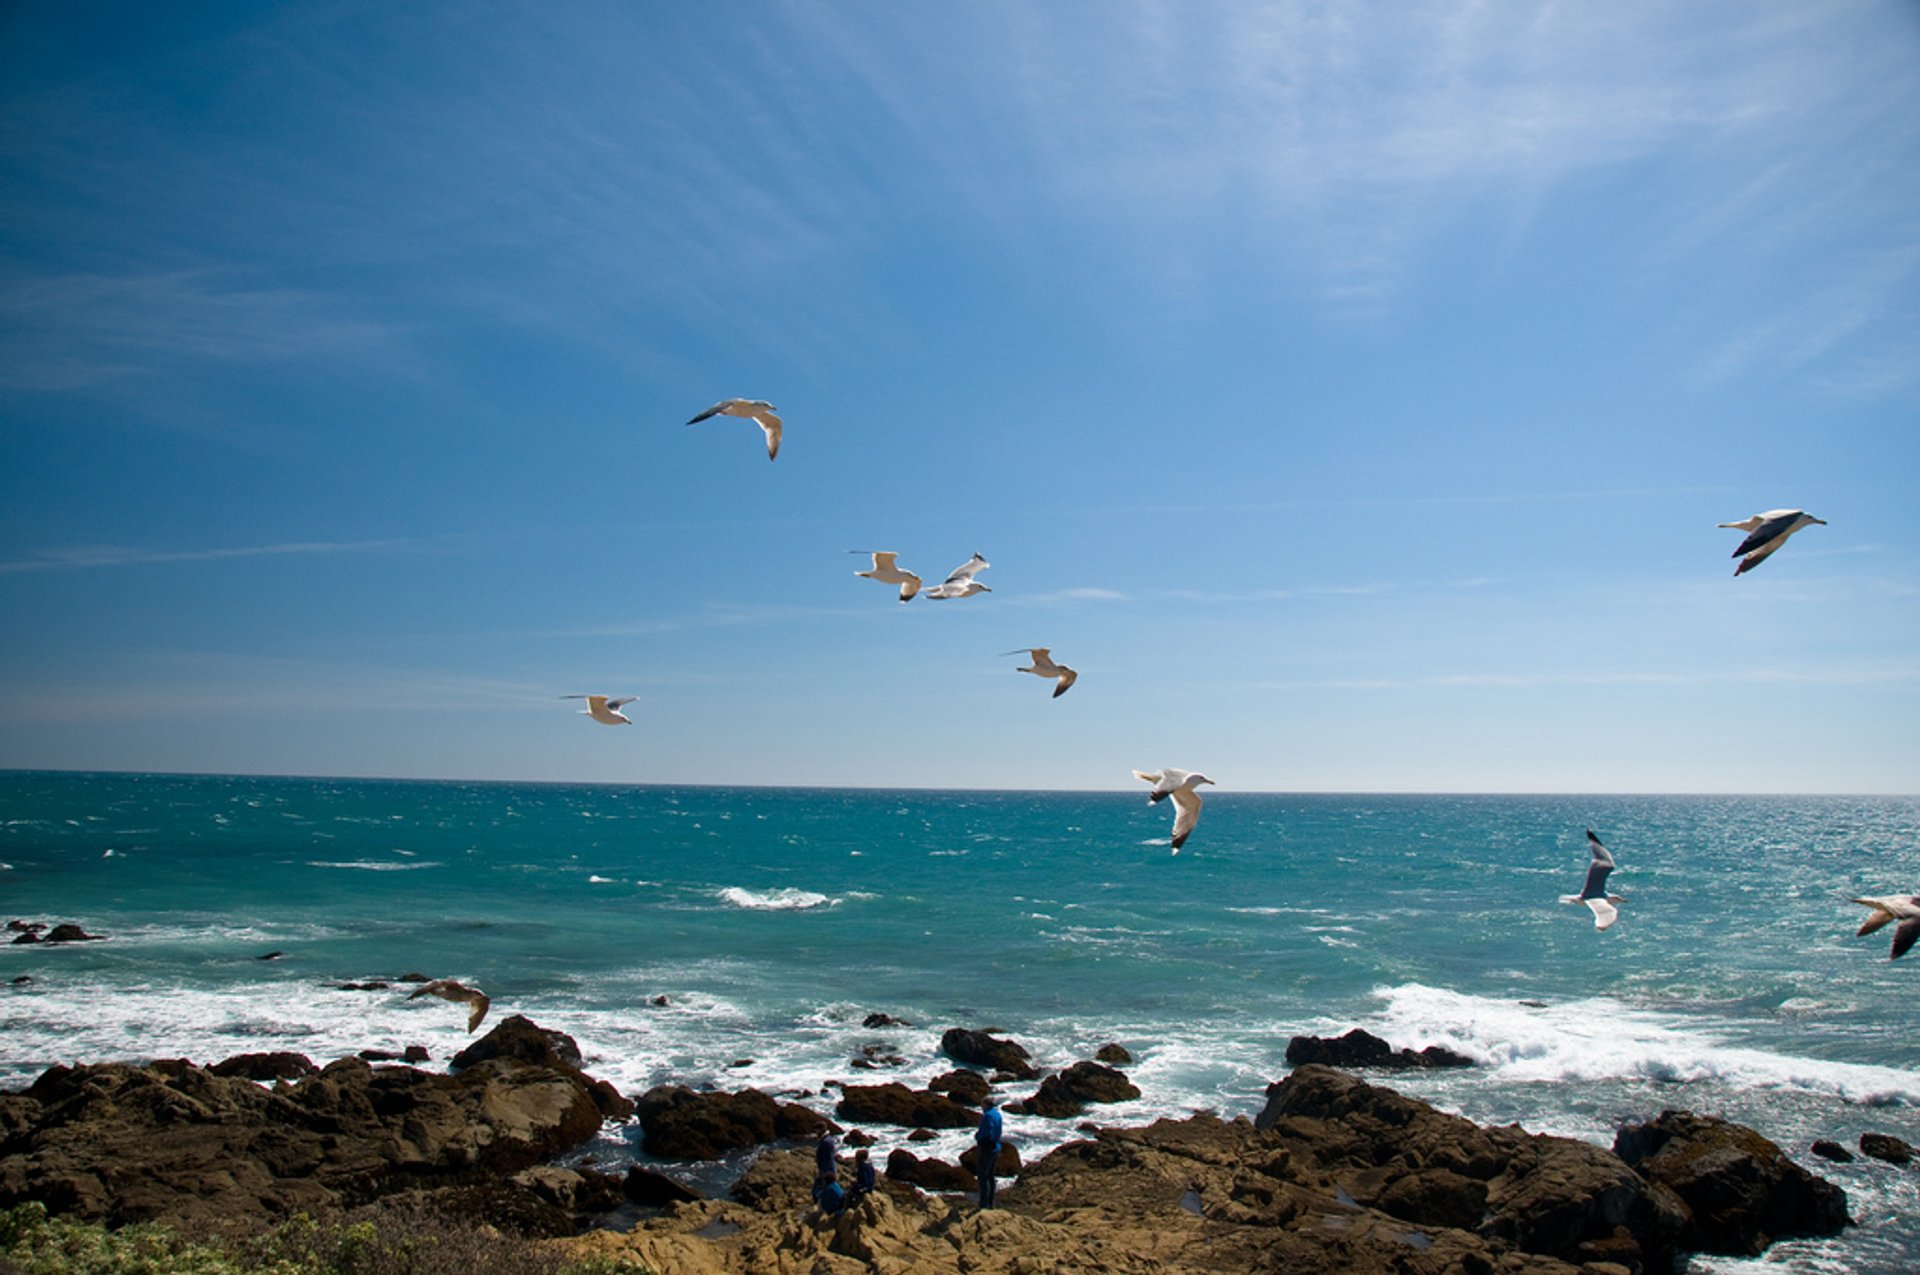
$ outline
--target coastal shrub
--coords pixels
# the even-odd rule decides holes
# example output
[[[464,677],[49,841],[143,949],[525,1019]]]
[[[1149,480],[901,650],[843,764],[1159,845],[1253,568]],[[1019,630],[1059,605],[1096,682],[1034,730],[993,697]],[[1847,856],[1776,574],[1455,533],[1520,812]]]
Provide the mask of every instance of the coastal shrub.
[[[0,1213],[0,1271],[21,1275],[651,1275],[643,1266],[604,1256],[570,1262],[535,1242],[445,1218],[422,1208],[366,1210],[346,1220],[319,1222],[304,1214],[255,1235],[225,1238],[187,1238],[163,1223],[142,1223],[111,1231],[103,1225],[51,1218],[42,1204],[31,1202]]]

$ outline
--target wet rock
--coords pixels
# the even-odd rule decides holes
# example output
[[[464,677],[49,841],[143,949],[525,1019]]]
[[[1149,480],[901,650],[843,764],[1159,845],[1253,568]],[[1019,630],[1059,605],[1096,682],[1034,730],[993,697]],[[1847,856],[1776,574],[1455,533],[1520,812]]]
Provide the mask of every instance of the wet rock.
[[[1286,1061],[1292,1065],[1315,1064],[1345,1068],[1364,1067],[1406,1069],[1469,1067],[1474,1065],[1472,1059],[1440,1046],[1429,1046],[1418,1052],[1406,1048],[1396,1049],[1383,1039],[1355,1027],[1341,1037],[1327,1038],[1304,1035],[1292,1037],[1286,1053]]]
[[[1030,1053],[1016,1042],[981,1031],[975,1031],[956,1027],[948,1030],[942,1036],[941,1051],[960,1063],[989,1068],[1021,1080],[1038,1079],[1039,1073],[1032,1063]]]
[[[995,1159],[995,1173],[1000,1178],[1016,1177],[1024,1167],[1018,1147],[1008,1142],[1003,1142]],[[966,1147],[960,1156],[960,1165],[969,1175],[977,1178],[978,1168],[981,1154],[978,1145]]]
[[[887,1027],[911,1027],[911,1023],[881,1012],[876,1012],[868,1014],[862,1024],[865,1029],[875,1029]]]
[[[1836,1235],[1849,1221],[1844,1190],[1804,1170],[1770,1141],[1751,1129],[1716,1118],[1669,1110],[1650,1122],[1623,1127],[1615,1139],[1614,1152],[1652,1183],[1677,1195],[1689,1213],[1689,1224],[1679,1243],[1687,1250],[1741,1256],[1756,1256],[1775,1240],[1788,1237]]]
[[[947,1094],[957,1101],[976,1108],[983,1104],[991,1092],[991,1087],[986,1078],[973,1070],[957,1069],[936,1077],[928,1083],[929,1090]]]
[[[1849,1163],[1855,1160],[1854,1155],[1838,1144],[1830,1140],[1816,1140],[1810,1147],[1811,1153],[1834,1163]]]
[[[1133,1058],[1129,1051],[1117,1043],[1110,1042],[1099,1047],[1094,1056],[1094,1061],[1114,1066],[1122,1066],[1131,1065]]]
[[[1088,1104],[1121,1102],[1139,1098],[1142,1092],[1117,1070],[1094,1062],[1082,1061],[1044,1079],[1036,1093],[1024,1102],[1010,1105],[1009,1110],[1056,1119],[1066,1119],[1079,1115]]]
[[[103,941],[107,936],[88,933],[77,924],[65,923],[55,926],[45,934],[41,941],[48,943],[58,943],[96,941]]]
[[[933,1158],[921,1158],[902,1148],[897,1148],[889,1154],[885,1169],[888,1178],[934,1192],[970,1192],[978,1189],[978,1180],[974,1174],[952,1164]]]
[[[635,1107],[648,1153],[667,1160],[713,1160],[732,1152],[783,1140],[815,1140],[828,1128],[838,1133],[840,1128],[811,1110],[796,1103],[782,1104],[759,1090],[749,1089],[733,1093],[702,1093],[683,1086],[657,1086],[638,1098]]]
[[[1861,1135],[1859,1141],[1860,1150],[1868,1156],[1897,1165],[1906,1165],[1914,1158],[1914,1147],[1897,1137],[1880,1133],[1867,1132]]]
[[[522,1015],[514,1015],[499,1024],[478,1041],[455,1054],[449,1063],[455,1073],[492,1061],[504,1060],[566,1072],[581,1078],[588,1087],[594,1102],[605,1119],[624,1120],[633,1114],[635,1106],[610,1083],[587,1077],[582,1069],[582,1058],[576,1042],[567,1033],[541,1028]]]
[[[703,1198],[698,1192],[670,1177],[635,1165],[630,1167],[623,1183],[623,1192],[626,1198],[643,1207],[660,1207],[696,1201]]]
[[[887,1124],[906,1127],[948,1128],[970,1128],[978,1122],[979,1115],[946,1095],[929,1090],[914,1090],[897,1082],[878,1085],[845,1085],[834,1113],[839,1119],[866,1124]]]
[[[295,1079],[318,1072],[319,1068],[304,1054],[286,1051],[239,1054],[210,1066],[207,1070],[214,1075],[225,1077],[235,1076],[255,1081],[269,1081],[281,1079]]]

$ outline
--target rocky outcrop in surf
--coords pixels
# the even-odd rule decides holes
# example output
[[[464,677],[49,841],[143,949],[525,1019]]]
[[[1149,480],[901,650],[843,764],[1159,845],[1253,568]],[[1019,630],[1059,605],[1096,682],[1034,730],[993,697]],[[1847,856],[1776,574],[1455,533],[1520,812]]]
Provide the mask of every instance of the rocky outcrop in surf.
[[[1329,1038],[1301,1034],[1291,1038],[1285,1057],[1290,1065],[1317,1064],[1345,1068],[1424,1069],[1472,1067],[1474,1060],[1441,1046],[1429,1046],[1419,1051],[1403,1048],[1395,1049],[1390,1043],[1359,1028],[1353,1028],[1342,1036]]]

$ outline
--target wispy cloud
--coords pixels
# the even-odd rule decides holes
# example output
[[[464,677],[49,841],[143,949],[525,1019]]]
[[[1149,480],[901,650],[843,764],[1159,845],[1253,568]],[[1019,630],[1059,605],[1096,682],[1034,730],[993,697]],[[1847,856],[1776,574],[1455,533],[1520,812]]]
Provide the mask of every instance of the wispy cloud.
[[[29,557],[0,561],[0,574],[70,570],[239,559],[294,555],[319,555],[359,553],[418,547],[419,541],[408,538],[336,542],[287,542],[254,546],[221,547],[192,550],[168,551],[109,545],[77,546],[46,550]]]
[[[1695,686],[1756,685],[1864,686],[1920,684],[1920,660],[1886,660],[1811,667],[1761,666],[1721,670],[1648,670],[1517,672],[1479,671],[1435,674],[1402,678],[1330,678],[1262,682],[1259,688],[1267,690],[1342,690],[1363,691],[1521,689],[1579,686]]]

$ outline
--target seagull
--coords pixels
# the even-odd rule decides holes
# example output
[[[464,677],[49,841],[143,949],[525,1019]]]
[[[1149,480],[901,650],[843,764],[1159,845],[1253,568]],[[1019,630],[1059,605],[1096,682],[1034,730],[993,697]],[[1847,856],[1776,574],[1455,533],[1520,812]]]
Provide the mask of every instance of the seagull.
[[[1606,930],[1619,918],[1615,905],[1626,901],[1625,896],[1606,893],[1605,882],[1615,866],[1615,860],[1590,829],[1585,832],[1591,851],[1591,859],[1583,889],[1578,895],[1562,895],[1559,902],[1570,904],[1585,903],[1594,914],[1596,930]]]
[[[1722,528],[1738,529],[1749,533],[1731,556],[1744,559],[1734,572],[1736,577],[1755,567],[1780,548],[1794,532],[1811,525],[1827,525],[1825,521],[1796,509],[1780,509],[1754,515],[1741,521],[1718,524]]]
[[[1197,785],[1216,783],[1203,774],[1172,768],[1165,768],[1160,772],[1133,771],[1136,777],[1154,786],[1148,797],[1149,804],[1155,804],[1169,796],[1173,798],[1177,809],[1171,842],[1172,853],[1177,855],[1196,824],[1202,807],[1202,801],[1197,791]]]
[[[900,585],[899,601],[905,603],[911,600],[920,589],[922,582],[921,577],[896,566],[897,551],[848,551],[854,553],[871,552],[873,563],[872,570],[853,573],[859,577],[873,579],[883,583]]]
[[[688,425],[696,424],[718,414],[754,419],[765,432],[770,461],[777,457],[782,435],[782,422],[774,407],[766,401],[736,398],[720,401],[689,420]]]
[[[974,578],[977,573],[992,565],[976,552],[969,561],[953,571],[942,584],[927,590],[927,597],[939,599],[970,596],[977,593],[993,591],[987,587],[978,583]]]
[[[632,696],[611,699],[604,695],[595,694],[591,695],[571,695],[560,697],[568,699],[586,699],[588,707],[580,711],[597,722],[608,725],[632,724],[630,718],[617,711],[621,706],[635,701],[638,697]]]
[[[449,1001],[465,1003],[471,1007],[467,1031],[471,1034],[484,1019],[490,1007],[490,1000],[484,992],[448,979],[441,979],[426,983],[410,994],[407,999],[411,1000],[427,995],[433,995]]]
[[[1045,678],[1057,678],[1057,684],[1052,697],[1057,699],[1077,680],[1077,672],[1072,668],[1055,663],[1050,656],[1050,648],[1020,648],[1002,655],[1029,654],[1033,662],[1032,666],[1019,669],[1021,673],[1030,673]]]
[[[1891,948],[1890,959],[1897,959],[1911,948],[1920,937],[1920,895],[1855,898],[1851,901],[1874,909],[1856,934],[1864,936],[1891,922],[1898,921]]]

